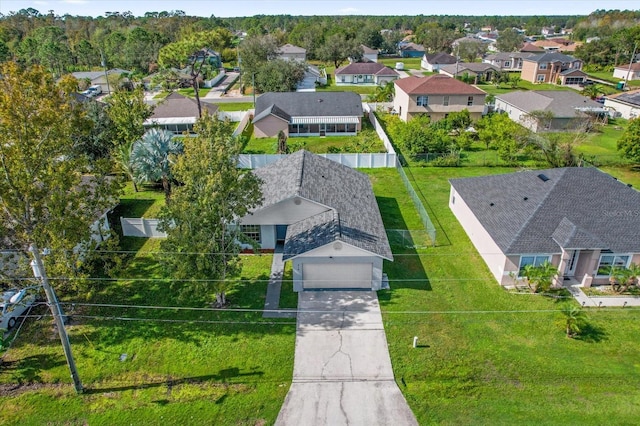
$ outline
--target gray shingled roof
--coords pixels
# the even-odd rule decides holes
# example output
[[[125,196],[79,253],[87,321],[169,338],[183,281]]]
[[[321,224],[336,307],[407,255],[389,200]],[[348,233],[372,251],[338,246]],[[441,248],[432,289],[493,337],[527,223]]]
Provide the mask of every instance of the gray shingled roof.
[[[318,117],[341,116],[350,116],[363,117],[362,100],[358,94],[351,92],[269,92],[258,97],[256,101],[255,115],[254,122],[259,118],[264,116],[263,112],[275,106],[277,107],[281,117],[287,116],[294,117]]]
[[[262,180],[263,200],[262,209],[297,196],[327,206],[331,209],[288,226],[283,257],[286,260],[327,244],[333,241],[341,241],[390,260],[393,258],[378,206],[368,176],[353,169],[304,150],[301,150],[264,167],[253,170],[254,174]]]
[[[394,70],[381,63],[371,62],[355,62],[335,70],[335,75],[356,75],[360,74],[384,76],[394,76],[399,77],[399,74]]]
[[[595,168],[557,168],[551,169],[471,178],[451,179],[450,183],[473,212],[482,225],[505,254],[540,253],[559,253],[561,245],[567,249],[608,249],[618,253],[640,253],[640,192],[624,184]],[[549,178],[546,182],[540,179],[539,174]]]
[[[457,62],[457,58],[455,56],[448,54],[444,52],[438,52],[440,53],[428,54],[424,54],[424,59],[430,64],[454,64]]]
[[[551,111],[555,118],[572,118],[580,116],[580,112],[575,108],[595,108],[600,109],[602,105],[586,97],[571,91],[517,91],[498,95],[495,97],[525,112],[529,113],[535,111]]]
[[[622,102],[636,106],[640,106],[640,89],[623,93],[607,96],[607,98],[613,100],[617,101]]]
[[[465,63],[461,62],[457,64],[452,64],[441,66],[440,69],[441,70],[448,73],[462,73],[466,70],[476,73],[483,73],[489,71],[500,71],[497,67],[491,64],[487,63]]]
[[[545,52],[547,53],[535,54],[523,60],[539,63],[548,62],[559,62],[568,63],[578,60],[575,57],[557,52]]]
[[[155,107],[150,120],[162,118],[195,117],[196,119],[199,115],[197,103],[194,99],[189,98],[177,92],[173,92],[158,104]],[[217,105],[201,102],[202,110],[207,112],[212,115],[216,113],[218,109]]]

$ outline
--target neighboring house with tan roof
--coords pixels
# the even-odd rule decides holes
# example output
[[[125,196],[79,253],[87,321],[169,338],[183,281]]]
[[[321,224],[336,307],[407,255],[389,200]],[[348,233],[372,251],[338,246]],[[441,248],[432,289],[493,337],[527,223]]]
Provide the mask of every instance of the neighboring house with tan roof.
[[[335,71],[335,81],[336,85],[353,85],[357,84],[372,85],[382,85],[395,80],[399,78],[399,74],[394,70],[380,63],[374,62],[355,62],[340,68]]]
[[[359,171],[307,151],[300,150],[262,168],[255,169],[251,172],[260,179],[263,198],[261,205],[239,221],[242,230],[264,249],[274,249],[279,243],[284,245],[282,259],[292,262],[293,280],[293,290],[297,292],[314,289],[355,289],[378,290],[388,285],[383,276],[383,260],[392,261],[393,256],[369,177]]]
[[[279,47],[278,52],[278,58],[280,59],[297,61],[302,62],[306,60],[306,49],[290,44],[286,44]]]
[[[485,111],[485,104],[486,92],[448,76],[437,74],[425,77],[412,76],[395,81],[395,95],[393,103],[395,111],[403,121],[409,121],[413,117],[419,115],[428,115],[433,122],[446,117],[450,113],[468,110],[473,120],[481,118]]]
[[[632,91],[619,93],[612,95],[607,95],[605,98],[604,106],[610,109],[610,115],[617,116],[627,119],[634,119],[640,117],[640,88]]]
[[[428,54],[429,53],[424,54],[421,60],[421,68],[425,69],[430,72],[438,72],[441,66],[454,64],[458,61],[456,57],[447,53],[443,52],[438,52],[440,53]]]
[[[556,283],[561,285],[565,280],[580,283],[585,287],[608,283],[614,267],[627,267],[632,263],[640,263],[640,192],[594,167],[569,167],[469,178],[451,179],[449,206],[497,281],[502,285],[514,285],[523,278],[524,268],[528,265],[538,266],[547,261],[557,268]]]
[[[171,132],[177,135],[181,135],[185,133],[193,134],[193,126],[199,117],[197,102],[193,99],[184,96],[177,92],[173,92],[154,107],[153,115],[144,122],[145,128],[157,127]],[[212,115],[216,114],[218,110],[218,106],[205,102],[201,102],[202,112]]]
[[[613,77],[616,78],[627,81],[630,80],[640,80],[640,62],[635,63],[631,64],[620,65],[614,68]]]
[[[586,97],[572,91],[516,91],[495,96],[495,111],[508,114],[509,118],[534,132],[562,131],[576,129],[588,122],[595,115],[602,115],[607,114],[606,109],[600,104]],[[538,111],[551,112],[553,117],[550,121],[541,122],[532,118],[531,114]]]
[[[441,74],[456,78],[464,77],[466,82],[471,80],[469,79],[474,79],[474,84],[477,84],[481,82],[491,81],[499,70],[496,66],[488,63],[457,63],[455,64],[440,66],[439,73]]]
[[[541,53],[545,51],[544,49],[533,44],[529,42],[527,42],[520,48],[520,52],[525,53]]]
[[[523,64],[521,78],[532,83],[547,83],[564,85],[569,84],[573,85],[583,82],[587,79],[587,74],[581,71],[583,62],[575,57],[557,52],[545,52],[547,53],[533,55],[524,59]]]
[[[276,137],[281,130],[289,137],[300,136],[356,135],[361,129],[362,118],[363,114],[362,101],[358,94],[350,92],[270,92],[261,95],[257,99],[253,121],[254,127],[254,134],[255,138]]]

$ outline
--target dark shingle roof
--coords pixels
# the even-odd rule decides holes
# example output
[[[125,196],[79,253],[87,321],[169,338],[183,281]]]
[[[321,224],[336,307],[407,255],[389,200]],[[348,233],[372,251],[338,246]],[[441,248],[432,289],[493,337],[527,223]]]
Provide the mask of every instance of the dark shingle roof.
[[[491,237],[505,254],[538,253],[559,253],[561,245],[568,249],[608,249],[619,253],[640,252],[640,193],[595,168],[558,168],[552,169],[471,178],[451,179],[450,183],[462,198]],[[549,179],[545,182],[538,175],[544,175]]]
[[[428,54],[424,54],[424,59],[430,64],[454,64],[457,62],[457,58],[455,56],[448,54],[444,52],[438,52],[440,53]]]
[[[362,101],[358,94],[351,92],[269,92],[258,97],[256,101],[255,115],[254,122],[256,122],[258,117],[264,117],[263,112],[275,106],[285,116],[295,117],[348,116],[352,116],[359,117],[363,116]]]
[[[631,91],[619,93],[620,94],[608,95],[607,98],[609,99],[630,104],[634,106],[640,106],[640,89]]]
[[[530,61],[538,63],[551,62],[557,62],[568,63],[573,62],[577,60],[575,57],[557,52],[546,52],[548,53],[537,54],[523,59],[526,61]]]
[[[497,67],[491,64],[487,63],[457,63],[459,64],[445,65],[441,67],[440,66],[440,70],[452,74],[457,72],[458,74],[463,73],[466,71],[470,71],[476,73],[483,73],[489,71],[500,71]]]
[[[301,150],[252,172],[263,181],[263,203],[261,208],[265,208],[296,196],[327,206],[328,210],[288,226],[283,258],[286,260],[334,241],[341,241],[388,259],[393,258],[376,200],[368,176],[353,169],[307,151]]]

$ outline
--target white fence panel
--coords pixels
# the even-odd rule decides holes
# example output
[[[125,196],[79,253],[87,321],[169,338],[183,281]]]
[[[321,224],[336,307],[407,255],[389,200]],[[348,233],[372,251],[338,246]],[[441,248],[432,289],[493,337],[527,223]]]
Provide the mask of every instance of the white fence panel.
[[[222,119],[229,119],[229,121],[234,122],[242,122],[242,121],[248,113],[248,111],[218,111],[217,113],[219,118]]]
[[[213,87],[226,76],[226,71],[223,69],[221,69],[218,75],[212,79],[204,81],[204,87],[207,88],[211,88]]]
[[[337,153],[335,154],[318,154],[324,157],[352,168],[390,168],[396,166],[396,153],[369,153],[359,154],[351,153],[343,154]],[[265,166],[274,162],[285,156],[278,154],[240,154],[238,161],[238,168],[253,169]]]
[[[249,121],[253,118],[254,112],[254,110],[248,110],[246,111],[239,112],[243,115],[242,116],[237,127],[236,128],[233,133],[233,136],[237,136],[241,134],[249,123]],[[235,120],[230,120],[233,121]]]
[[[167,233],[161,232],[157,229],[159,221],[158,219],[132,218],[122,218],[121,216],[120,220],[122,228],[123,236],[143,237],[150,238],[165,238]]]

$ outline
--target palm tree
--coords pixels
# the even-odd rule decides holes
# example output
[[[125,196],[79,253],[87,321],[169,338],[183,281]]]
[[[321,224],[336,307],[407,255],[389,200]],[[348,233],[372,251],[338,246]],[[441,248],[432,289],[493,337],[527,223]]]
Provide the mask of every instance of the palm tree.
[[[581,332],[581,328],[584,324],[586,320],[586,315],[582,308],[576,306],[572,304],[567,304],[561,311],[565,317],[565,326],[566,334],[567,338],[571,338],[576,336]]]
[[[117,162],[116,164],[117,168],[131,180],[134,188],[134,192],[138,192],[138,189],[133,168],[130,160],[131,158],[132,143],[125,143],[125,144],[118,146],[115,154]]]
[[[367,99],[370,102],[390,102],[393,98],[395,91],[394,83],[390,81],[385,83],[382,85],[376,87],[374,93],[370,94]]]
[[[582,91],[582,94],[592,99],[593,100],[597,97],[602,93],[602,86],[596,84],[592,84],[594,85],[585,86]]]
[[[167,201],[170,195],[172,175],[171,170],[171,166],[173,163],[173,156],[183,153],[183,145],[181,142],[174,140],[172,133],[168,131],[154,128],[147,131],[140,140],[136,141],[133,145],[130,156],[130,163],[136,182],[150,182],[161,181]]]

